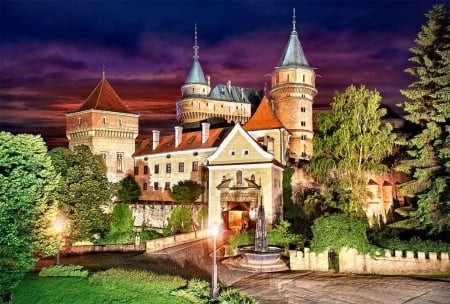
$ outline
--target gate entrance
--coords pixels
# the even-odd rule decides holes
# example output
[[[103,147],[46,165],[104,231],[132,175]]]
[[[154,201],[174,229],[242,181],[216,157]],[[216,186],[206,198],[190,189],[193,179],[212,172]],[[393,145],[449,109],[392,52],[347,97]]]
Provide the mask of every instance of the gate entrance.
[[[334,270],[334,272],[339,272],[339,254],[334,251],[329,251],[328,254],[328,269],[330,270]]]
[[[226,227],[231,230],[236,231],[249,228],[250,224],[249,209],[250,211],[250,202],[228,202],[226,207],[228,207],[226,211],[222,212],[222,216]]]

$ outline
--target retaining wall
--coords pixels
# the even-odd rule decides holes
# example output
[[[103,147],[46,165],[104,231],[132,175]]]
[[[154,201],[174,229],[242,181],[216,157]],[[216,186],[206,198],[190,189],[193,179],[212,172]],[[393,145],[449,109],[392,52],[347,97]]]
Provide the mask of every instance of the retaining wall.
[[[174,236],[169,236],[161,238],[153,239],[146,241],[146,253],[149,253],[164,249],[172,246],[182,244],[193,240],[196,238],[194,232],[190,232],[188,233],[177,234]],[[198,230],[196,233],[197,239],[204,238],[208,236],[208,230]]]
[[[397,275],[437,275],[450,273],[450,267],[449,252],[443,252],[438,253],[434,252],[419,252],[415,255],[413,251],[407,251],[405,256],[401,250],[392,251],[390,250],[385,250],[385,257],[381,257],[373,258],[368,255],[364,255],[358,254],[357,250],[350,248],[343,248],[339,253],[339,272],[349,273],[370,274]],[[290,250],[290,266],[291,270],[329,271],[328,260],[328,252],[318,253],[310,252],[310,248],[305,248],[304,251]]]
[[[134,252],[145,251],[145,244],[138,245],[130,244],[121,244],[117,245],[80,245],[67,247],[65,246],[61,247],[61,252],[67,254],[69,253],[74,254],[79,254],[95,252]]]

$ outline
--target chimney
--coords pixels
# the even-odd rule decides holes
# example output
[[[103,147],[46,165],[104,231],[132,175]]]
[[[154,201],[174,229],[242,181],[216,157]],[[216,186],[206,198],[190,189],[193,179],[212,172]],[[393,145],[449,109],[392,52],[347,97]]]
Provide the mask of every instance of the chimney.
[[[153,133],[152,144],[152,149],[154,150],[159,146],[160,136],[160,131],[156,130],[153,130],[152,133]]]
[[[210,124],[208,123],[204,123],[200,124],[202,125],[202,144],[206,143],[209,137],[209,132]]]
[[[175,147],[178,147],[180,144],[182,140],[182,129],[184,129],[180,126],[176,126],[174,127],[175,129]]]
[[[206,78],[207,78],[207,83],[210,88],[210,77],[208,74]]]
[[[229,92],[231,93],[231,80],[228,80],[227,83],[227,87]]]

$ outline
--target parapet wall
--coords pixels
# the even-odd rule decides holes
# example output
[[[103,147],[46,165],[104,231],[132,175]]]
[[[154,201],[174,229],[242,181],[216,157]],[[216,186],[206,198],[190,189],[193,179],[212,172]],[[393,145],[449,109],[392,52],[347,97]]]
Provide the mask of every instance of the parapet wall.
[[[405,257],[402,251],[398,250],[391,252],[391,250],[385,250],[385,256],[381,257],[373,258],[368,255],[364,255],[358,254],[357,250],[350,248],[343,248],[339,253],[338,257],[339,261],[339,272],[349,273],[370,274],[397,275],[427,275],[450,274],[450,269],[449,252],[443,252],[438,253],[434,252],[427,253],[418,251],[416,256],[413,251],[407,251]],[[290,264],[291,270],[300,270],[327,271],[332,267],[329,267],[328,252],[318,253],[310,252],[309,248],[305,248],[304,251],[290,250]]]
[[[146,242],[146,253],[151,253],[157,251],[176,245],[182,244],[193,240],[197,238],[199,239],[204,238],[208,236],[208,230],[200,230],[196,232],[191,232],[187,233],[177,234],[174,236],[170,236],[159,238],[148,240]]]

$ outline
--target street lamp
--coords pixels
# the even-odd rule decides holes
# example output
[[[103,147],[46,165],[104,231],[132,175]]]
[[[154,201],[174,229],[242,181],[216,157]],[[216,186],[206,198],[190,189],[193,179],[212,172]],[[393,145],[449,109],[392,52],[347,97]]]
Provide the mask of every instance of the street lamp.
[[[58,247],[55,260],[55,264],[58,265],[60,264],[60,252],[61,238],[61,234],[63,230],[63,222],[61,219],[57,219],[54,224],[54,227],[56,231],[57,235]]]
[[[219,227],[217,223],[218,222],[213,222],[211,226],[211,233],[213,237],[213,266],[212,273],[211,296],[213,300],[216,300],[218,295],[217,272],[216,251],[216,241],[218,233],[218,229]]]

